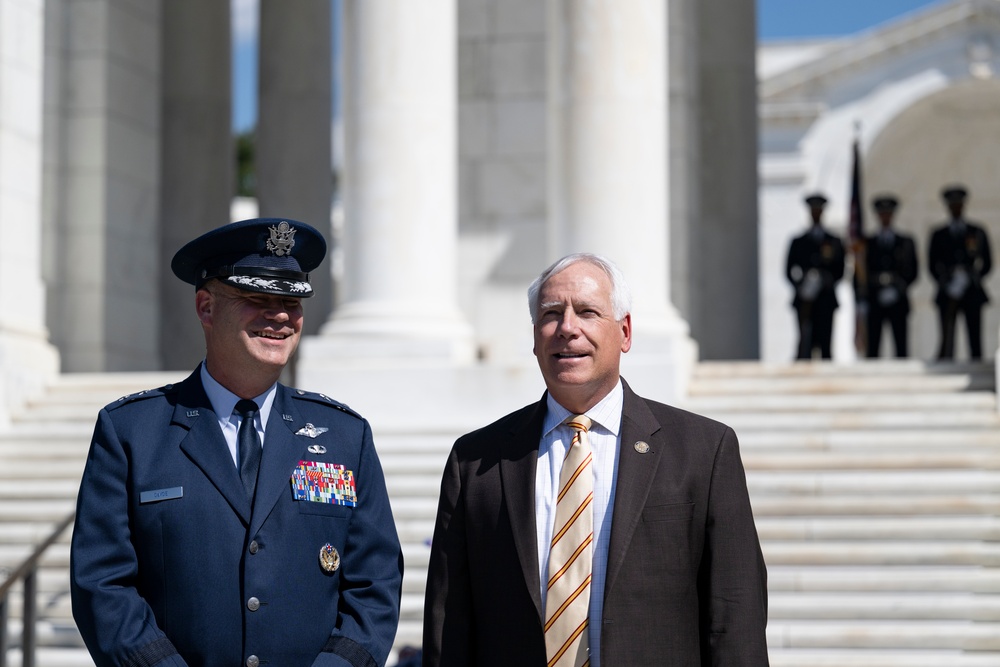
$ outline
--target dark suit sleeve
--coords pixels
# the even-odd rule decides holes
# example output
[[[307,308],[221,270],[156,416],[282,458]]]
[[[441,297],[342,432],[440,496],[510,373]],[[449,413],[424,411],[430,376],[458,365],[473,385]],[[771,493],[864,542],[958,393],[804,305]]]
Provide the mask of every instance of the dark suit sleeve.
[[[108,411],[102,410],[99,415],[78,498],[76,520],[71,547],[71,593],[74,619],[97,666],[152,667],[180,667],[186,664],[172,644],[158,627],[150,607],[137,591],[138,565],[137,555],[130,540],[128,486],[128,459],[115,432]]]
[[[441,491],[431,548],[424,611],[423,644],[423,667],[463,667],[474,663],[473,627],[474,623],[471,595],[471,586],[466,541],[466,515],[463,502],[460,466],[456,447],[449,456],[443,476]]]
[[[699,578],[700,597],[702,601],[702,638],[703,664],[730,667],[736,666],[759,667],[768,665],[766,641],[767,599],[767,585],[766,570],[752,513],[736,435],[727,427],[718,446],[713,468],[706,520],[705,547]]]
[[[365,421],[362,442],[361,462],[357,472],[358,494],[357,506],[352,513],[341,576],[340,598],[336,628],[325,649],[313,663],[316,667],[339,667],[349,665],[364,667],[384,664],[391,649],[399,619],[403,560],[389,501],[382,468],[376,453],[369,424]]]

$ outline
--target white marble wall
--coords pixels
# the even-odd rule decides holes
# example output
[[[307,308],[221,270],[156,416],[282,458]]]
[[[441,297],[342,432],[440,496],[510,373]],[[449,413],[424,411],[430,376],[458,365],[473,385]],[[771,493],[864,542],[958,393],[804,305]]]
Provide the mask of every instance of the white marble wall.
[[[159,366],[160,319],[159,314],[159,231],[161,111],[160,82],[160,3],[155,0],[136,0],[127,4],[110,0],[52,0],[54,19],[65,31],[59,43],[51,45],[52,73],[60,87],[46,101],[49,110],[46,141],[56,142],[49,152],[57,162],[47,186],[46,246],[55,249],[48,272],[51,298],[49,322],[53,340],[62,352],[63,370],[136,370]]]
[[[41,271],[42,169],[42,132],[44,3],[40,0],[9,0],[0,5],[0,379],[0,424],[7,422],[7,413],[25,399],[38,392],[42,384],[59,368],[57,351],[48,344],[45,323],[45,297]]]

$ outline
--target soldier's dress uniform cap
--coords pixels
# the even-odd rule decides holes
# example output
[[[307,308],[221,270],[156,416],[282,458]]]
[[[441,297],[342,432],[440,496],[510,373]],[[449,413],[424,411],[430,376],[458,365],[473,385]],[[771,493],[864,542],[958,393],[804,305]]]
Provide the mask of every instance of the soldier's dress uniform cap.
[[[805,197],[804,200],[805,203],[810,206],[825,206],[828,200],[825,196],[820,193],[814,193]]]
[[[214,229],[191,241],[176,252],[170,266],[178,278],[199,288],[214,278],[243,290],[284,296],[309,297],[313,295],[313,289],[309,281],[309,272],[315,269],[325,257],[327,246],[323,235],[308,224],[285,218],[257,218],[230,223]]]
[[[897,197],[887,194],[883,195],[880,195],[873,198],[872,203],[873,208],[877,211],[882,210],[895,210],[898,206],[899,202]]]
[[[943,188],[941,194],[942,198],[946,201],[961,201],[966,199],[968,193],[966,188],[961,185],[950,185]]]

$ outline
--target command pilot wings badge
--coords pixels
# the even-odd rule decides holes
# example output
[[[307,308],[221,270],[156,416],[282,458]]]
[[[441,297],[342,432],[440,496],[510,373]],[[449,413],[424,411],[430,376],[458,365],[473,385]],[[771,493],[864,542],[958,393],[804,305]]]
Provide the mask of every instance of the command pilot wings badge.
[[[315,438],[319,435],[328,431],[328,427],[317,427],[310,423],[306,423],[305,426],[300,429],[296,432],[296,435],[303,435],[311,438]]]

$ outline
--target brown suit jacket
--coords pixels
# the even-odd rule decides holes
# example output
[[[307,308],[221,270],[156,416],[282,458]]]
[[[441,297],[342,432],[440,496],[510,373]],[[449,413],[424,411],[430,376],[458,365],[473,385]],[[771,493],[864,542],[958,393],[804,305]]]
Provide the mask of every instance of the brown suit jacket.
[[[736,435],[729,427],[701,416],[639,397],[625,384],[618,481],[614,502],[601,635],[601,662],[604,667],[643,665],[678,666],[720,665],[761,667],[768,664],[765,636],[767,609],[766,572],[753,519]],[[545,655],[535,532],[534,493],[536,461],[546,403],[543,399],[457,440],[446,465],[430,558],[424,616],[424,665],[452,667],[545,665]],[[649,444],[649,452],[641,454],[633,445],[640,440]]]

